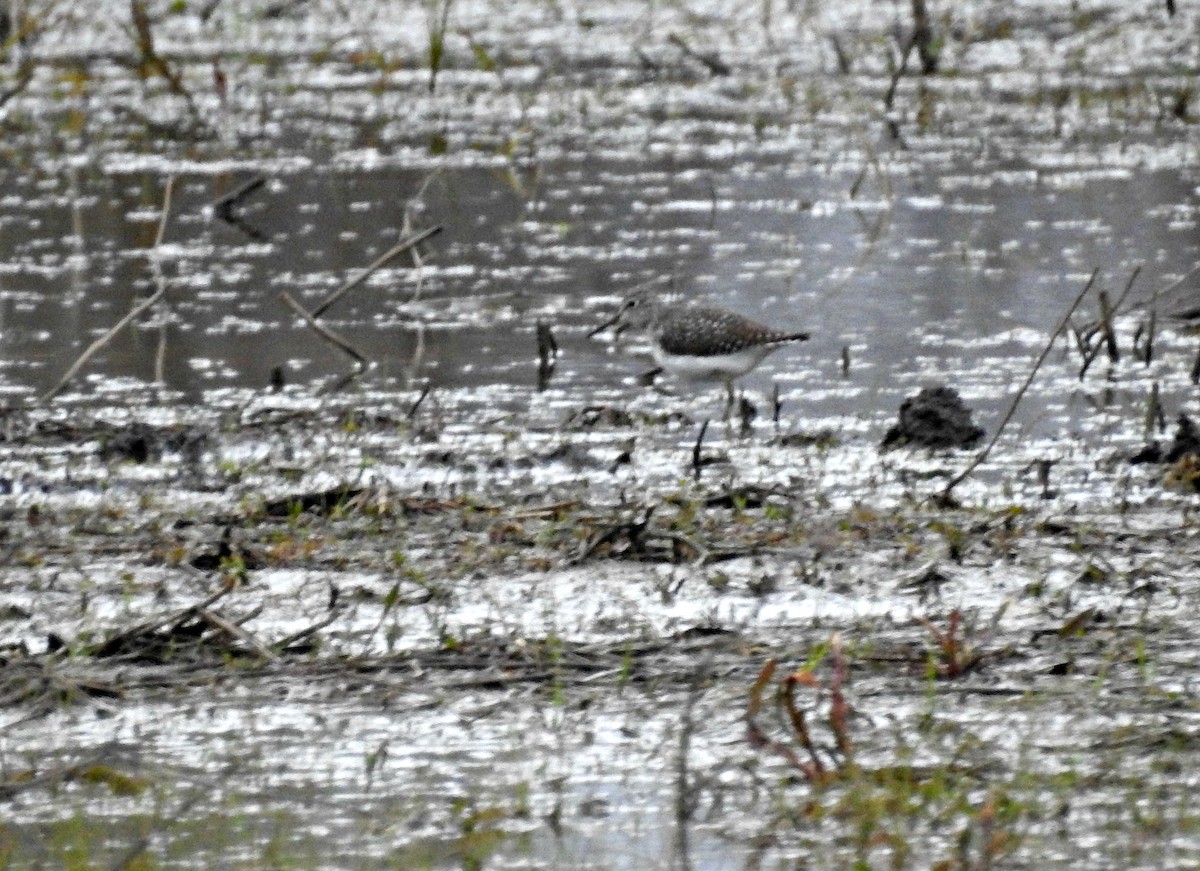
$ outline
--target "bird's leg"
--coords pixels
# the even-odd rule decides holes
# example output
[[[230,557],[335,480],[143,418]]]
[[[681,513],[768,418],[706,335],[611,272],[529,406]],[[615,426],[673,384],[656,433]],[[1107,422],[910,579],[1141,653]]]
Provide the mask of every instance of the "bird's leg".
[[[744,392],[739,399],[738,408],[738,415],[740,419],[740,436],[747,437],[753,433],[753,422],[757,414],[757,409],[751,401],[746,398],[746,394]]]
[[[727,400],[724,413],[724,420],[728,421],[735,405],[735,393],[732,379],[725,379],[725,384],[727,392]]]

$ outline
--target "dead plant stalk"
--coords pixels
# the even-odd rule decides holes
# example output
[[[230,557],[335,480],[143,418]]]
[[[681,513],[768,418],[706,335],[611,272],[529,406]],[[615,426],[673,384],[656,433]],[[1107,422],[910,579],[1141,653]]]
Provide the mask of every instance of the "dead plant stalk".
[[[103,335],[94,341],[77,359],[56,384],[36,400],[35,405],[43,405],[62,391],[86,363],[118,333],[148,309],[157,304],[165,295],[169,287],[162,272],[159,256],[170,212],[175,176],[169,176],[165,184],[160,221],[154,243],[148,254],[157,287],[152,295],[136,305],[119,321]]]
[[[963,471],[953,478],[945,487],[938,498],[943,502],[949,502],[953,489],[970,475],[987,459],[1006,427],[1013,417],[1018,406],[1054,345],[1059,335],[1066,327],[1072,315],[1095,283],[1100,271],[1098,266],[1092,273],[1082,290],[1078,294],[1051,334],[1024,382],[1014,397],[1001,421],[989,442]]]

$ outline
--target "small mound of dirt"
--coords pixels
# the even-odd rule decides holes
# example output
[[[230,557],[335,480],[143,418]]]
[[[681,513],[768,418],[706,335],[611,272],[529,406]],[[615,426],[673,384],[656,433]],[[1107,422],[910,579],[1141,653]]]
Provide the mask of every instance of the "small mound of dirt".
[[[957,391],[949,387],[923,388],[917,396],[906,399],[899,409],[899,422],[889,429],[881,444],[884,449],[900,446],[911,446],[931,448],[963,448],[971,446],[984,435],[984,430],[973,423],[970,410],[963,403]]]

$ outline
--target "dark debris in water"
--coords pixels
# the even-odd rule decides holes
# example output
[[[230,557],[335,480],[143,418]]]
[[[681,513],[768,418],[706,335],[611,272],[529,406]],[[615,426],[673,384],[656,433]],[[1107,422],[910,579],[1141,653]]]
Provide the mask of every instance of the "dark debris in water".
[[[210,433],[206,427],[184,424],[160,426],[137,420],[126,423],[117,423],[76,414],[67,419],[32,419],[28,412],[9,408],[0,414],[0,441],[19,445],[58,446],[69,447],[95,443],[97,452],[102,459],[127,460],[138,464],[161,460],[165,454],[180,454],[195,460],[209,445]]]
[[[822,447],[830,447],[838,443],[838,435],[832,428],[828,428],[810,432],[801,431],[785,434],[779,438],[779,444],[783,447],[801,448]]]
[[[970,408],[965,407],[956,389],[944,386],[923,389],[916,396],[906,399],[899,409],[899,421],[889,429],[880,446],[885,449],[902,446],[921,447],[933,449],[966,448],[976,443],[984,434],[984,430],[972,421]]]
[[[264,513],[270,517],[287,517],[309,512],[324,515],[346,505],[363,494],[363,487],[337,487],[321,491],[301,493],[269,500],[263,506]]]
[[[282,656],[312,653],[315,635],[334,621],[340,613],[331,607],[331,613],[299,631],[267,643],[244,626],[260,615],[263,609],[259,606],[239,614],[225,613],[214,606],[235,592],[244,582],[239,578],[226,577],[217,591],[198,603],[140,622],[111,634],[97,642],[82,638],[68,646],[76,656],[98,660],[117,660],[144,665],[171,665],[185,669],[210,665],[226,666],[234,662],[268,663],[277,661]]]
[[[189,427],[155,427],[136,422],[127,426],[101,429],[98,433],[93,433],[92,438],[100,438],[100,452],[102,457],[125,459],[138,463],[144,463],[152,459],[161,459],[165,453],[180,453],[193,457],[208,444],[208,434],[204,431]]]
[[[583,430],[606,429],[612,428],[619,429],[640,426],[661,426],[673,423],[688,424],[693,423],[685,414],[676,411],[661,413],[634,411],[611,405],[592,405],[569,412],[563,423],[564,429]]]
[[[1171,443],[1164,449],[1157,440],[1148,444],[1130,458],[1130,464],[1145,464],[1176,463],[1184,459],[1187,455],[1200,456],[1200,433],[1191,419],[1182,413],[1178,416],[1176,429]]]
[[[253,549],[244,547],[235,539],[233,524],[225,527],[218,541],[214,547],[203,548],[190,559],[189,563],[193,568],[206,572],[228,571],[233,576],[244,577],[245,572],[262,568],[266,563],[261,554]]]

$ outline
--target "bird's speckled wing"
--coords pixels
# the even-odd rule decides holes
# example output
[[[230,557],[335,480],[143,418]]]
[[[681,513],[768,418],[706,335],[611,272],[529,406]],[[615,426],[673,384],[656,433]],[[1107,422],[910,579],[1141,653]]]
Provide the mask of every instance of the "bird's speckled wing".
[[[690,306],[671,310],[657,325],[662,349],[666,354],[699,357],[730,354],[752,347],[808,339],[807,333],[783,333],[737,314],[720,308],[701,306]]]

